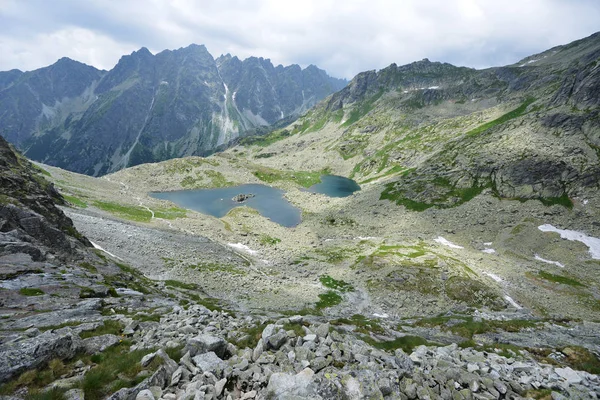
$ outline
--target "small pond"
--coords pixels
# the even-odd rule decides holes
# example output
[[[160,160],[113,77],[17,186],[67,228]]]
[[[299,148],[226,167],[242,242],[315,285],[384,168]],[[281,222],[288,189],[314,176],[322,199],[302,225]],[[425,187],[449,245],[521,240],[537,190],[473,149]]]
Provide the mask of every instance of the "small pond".
[[[346,197],[359,190],[360,190],[360,187],[354,180],[340,176],[332,175],[324,175],[320,177],[321,182],[312,186],[307,190],[311,192],[324,194],[330,197]]]
[[[299,209],[293,206],[283,197],[284,191],[279,189],[260,184],[245,184],[232,187],[209,189],[186,190],[167,192],[161,192],[149,193],[153,198],[168,200],[182,207],[220,218],[224,216],[233,208],[241,206],[246,206],[256,209],[260,214],[285,227],[292,227],[298,225],[301,221],[301,213]],[[241,203],[231,199],[239,194],[254,194],[254,196]]]
[[[260,184],[245,184],[232,187],[208,189],[185,190],[166,192],[151,192],[150,196],[158,199],[171,201],[181,207],[193,210],[219,218],[224,216],[233,208],[241,206],[247,206],[256,210],[263,216],[285,227],[294,227],[301,222],[301,211],[292,205],[283,197],[284,191],[276,188]],[[323,175],[321,183],[311,186],[307,191],[321,193],[331,197],[345,197],[360,189],[359,185],[353,180],[339,176]],[[255,195],[242,202],[233,201],[233,198],[241,194],[252,194]]]

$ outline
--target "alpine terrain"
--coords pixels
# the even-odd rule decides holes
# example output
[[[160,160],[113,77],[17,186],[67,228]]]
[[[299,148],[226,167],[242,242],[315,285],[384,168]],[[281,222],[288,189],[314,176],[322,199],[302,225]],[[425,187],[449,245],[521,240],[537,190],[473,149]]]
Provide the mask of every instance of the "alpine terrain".
[[[110,73],[64,59],[48,68],[28,73],[13,71],[0,74],[0,134],[26,153],[24,157],[0,139],[0,395],[8,398],[137,399],[598,399],[600,386],[600,32],[592,36],[527,57],[515,64],[479,70],[426,60],[360,73],[346,85],[314,67],[273,67],[269,61],[252,58],[243,61],[228,55],[214,59],[200,45],[153,55],[144,49],[123,58]],[[182,189],[214,194],[214,203],[203,199],[201,206],[233,206],[222,214],[191,211],[198,203],[158,199],[166,191],[176,199]],[[361,188],[340,198],[313,188],[330,180],[328,174],[353,179]],[[294,210],[300,222],[287,227],[262,215],[281,206]],[[243,185],[265,185],[278,195],[267,200]],[[236,195],[215,195],[228,188]]]
[[[243,60],[227,55],[214,59],[204,46],[191,45],[174,51],[166,50],[154,55],[144,48],[123,57],[111,71],[103,71],[67,58],[62,58],[51,66],[28,72],[14,70],[0,73],[0,134],[21,149],[30,158],[70,170],[91,175],[101,175],[141,163],[192,155],[208,155],[254,129],[269,126],[285,118],[299,115],[322,99],[345,85],[346,81],[329,77],[325,72],[312,65],[304,69],[296,65],[274,67],[269,60],[254,57]]]

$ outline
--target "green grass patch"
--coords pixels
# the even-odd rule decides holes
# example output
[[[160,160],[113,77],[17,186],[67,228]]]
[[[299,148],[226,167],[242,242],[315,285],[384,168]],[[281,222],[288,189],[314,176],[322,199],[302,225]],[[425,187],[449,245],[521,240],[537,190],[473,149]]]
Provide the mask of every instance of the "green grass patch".
[[[337,293],[333,291],[326,291],[328,292],[319,295],[319,300],[314,307],[318,310],[335,306],[342,302],[342,297]]]
[[[543,204],[546,206],[560,205],[566,208],[571,209],[573,208],[573,203],[571,199],[569,197],[567,193],[565,193],[559,197],[539,198],[537,199]]]
[[[451,316],[436,317],[421,319],[415,323],[416,326],[433,327],[437,327],[468,339],[472,339],[473,335],[499,331],[512,332],[518,332],[524,329],[531,328],[535,328],[539,326],[539,322],[535,321],[518,319],[502,321],[500,320],[474,320],[473,317]]]
[[[349,319],[345,318],[341,318],[331,321],[332,325],[354,325],[356,328],[356,332],[363,334],[369,335],[372,333],[381,334],[385,333],[385,329],[375,320],[369,319],[364,316],[359,314],[355,314]]]
[[[323,286],[328,287],[326,288],[337,290],[341,292],[349,292],[354,291],[354,287],[350,284],[342,280],[337,280],[328,275],[322,275],[319,279]]]
[[[556,283],[577,287],[584,287],[585,285],[575,279],[560,275],[557,275],[543,271],[539,271],[538,276],[546,280]]]
[[[358,121],[369,112],[373,109],[374,103],[383,95],[384,91],[383,89],[376,94],[370,98],[363,101],[355,105],[354,109],[351,111],[346,120],[342,125],[342,126],[346,127],[351,125]]]
[[[376,348],[386,351],[393,351],[397,349],[401,349],[408,354],[412,353],[413,349],[421,345],[425,345],[429,346],[434,344],[421,337],[417,336],[408,335],[389,341],[380,341],[376,340],[369,336],[365,335],[359,337],[360,339]]]
[[[185,218],[187,210],[177,207],[171,207],[169,208],[164,208],[154,209],[155,218],[168,219],[170,220],[178,218]]]
[[[104,320],[102,325],[94,330],[90,331],[85,331],[80,334],[80,337],[83,339],[91,337],[99,336],[107,334],[119,335],[122,332],[123,326],[119,321],[113,320]]]
[[[244,335],[234,343],[237,347],[242,349],[247,348],[253,349],[257,346],[258,342],[261,338],[263,331],[270,322],[266,322],[264,323],[255,325],[239,329],[240,332],[243,332]]]
[[[517,108],[501,116],[496,119],[486,123],[466,133],[467,136],[472,136],[480,134],[489,129],[506,122],[510,120],[518,117],[524,114],[528,106],[536,100],[535,98],[529,97]]]
[[[37,165],[32,163],[32,167],[38,172],[45,176],[49,177],[53,176],[48,171],[41,167]]]
[[[175,280],[167,280],[165,281],[164,281],[166,286],[189,290],[198,290],[198,286],[196,284],[186,283]]]
[[[111,202],[100,201],[96,201],[92,204],[100,209],[122,218],[134,221],[143,222],[149,222],[152,216],[151,212],[145,208],[138,206],[124,205]]]
[[[89,272],[96,273],[98,272],[96,267],[90,263],[88,262],[81,262],[79,265],[80,267],[89,271]]]
[[[86,400],[99,400],[105,398],[110,394],[124,387],[132,387],[139,383],[143,378],[136,377],[142,370],[140,363],[142,357],[154,351],[154,349],[149,349],[129,351],[130,342],[125,341],[120,344],[110,348],[103,352],[90,357],[90,361],[96,364],[85,375],[81,384]]]
[[[42,290],[38,288],[21,288],[19,291],[20,294],[26,296],[40,296],[45,294],[46,293]]]
[[[63,198],[68,202],[73,205],[80,208],[87,208],[88,204],[82,200],[74,196],[63,194],[62,193]]]
[[[281,242],[281,239],[265,234],[261,234],[259,240],[259,241],[262,245],[266,245],[273,246]]]
[[[307,171],[282,171],[264,167],[260,167],[252,173],[263,182],[272,183],[279,181],[286,181],[293,182],[303,187],[307,188],[313,185],[321,182],[320,177],[329,173],[329,169],[324,169],[320,171],[311,172]]]

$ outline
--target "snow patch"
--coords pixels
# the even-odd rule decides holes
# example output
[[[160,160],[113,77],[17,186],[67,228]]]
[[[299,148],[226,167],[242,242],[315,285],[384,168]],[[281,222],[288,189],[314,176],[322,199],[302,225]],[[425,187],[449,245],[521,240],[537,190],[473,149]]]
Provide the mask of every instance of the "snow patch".
[[[508,295],[505,295],[504,297],[506,301],[508,301],[512,306],[518,310],[522,309],[522,306],[521,306],[513,299]]]
[[[534,258],[539,261],[549,264],[555,265],[559,267],[563,268],[565,267],[562,263],[555,261],[548,260],[541,257],[537,254],[535,254]]]
[[[488,276],[494,280],[495,281],[499,283],[503,282],[503,279],[501,278],[497,275],[493,273],[485,272],[483,273]]]
[[[356,240],[373,240],[378,239],[377,237],[373,237],[369,236],[365,237],[359,236],[353,239]]]
[[[492,245],[494,243],[492,242],[486,242],[484,243],[483,244],[483,245],[488,247]]]
[[[483,250],[481,251],[488,254],[492,254],[496,253],[495,249],[489,248],[487,248]]]
[[[600,259],[600,239],[588,236],[583,233],[577,231],[571,230],[565,230],[559,229],[549,224],[539,225],[538,229],[543,232],[555,232],[560,234],[561,238],[566,239],[572,241],[578,241],[584,243],[589,249],[590,254],[593,259]]]
[[[432,86],[427,89],[431,90],[435,90],[439,89],[439,86]]]
[[[126,288],[116,288],[116,290],[117,294],[122,295],[127,295],[144,296],[144,294],[138,291]]]
[[[244,251],[252,255],[254,255],[258,254],[258,251],[250,249],[249,247],[243,244],[239,243],[234,244],[232,243],[228,243],[228,246]]]
[[[107,254],[112,257],[120,260],[123,261],[123,259],[109,252],[100,246],[90,240],[90,242],[93,246],[94,248],[99,250]]]
[[[449,241],[443,237],[439,236],[438,236],[434,241],[441,244],[451,248],[460,249],[464,249],[464,247],[457,245]]]
[[[377,313],[373,313],[373,317],[374,315],[375,317],[384,319],[389,318],[389,315],[385,313],[381,314]]]

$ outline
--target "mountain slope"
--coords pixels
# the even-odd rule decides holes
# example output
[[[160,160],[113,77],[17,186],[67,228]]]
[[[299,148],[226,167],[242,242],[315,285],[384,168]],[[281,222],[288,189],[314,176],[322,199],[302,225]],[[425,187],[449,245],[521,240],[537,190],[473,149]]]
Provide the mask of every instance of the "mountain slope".
[[[422,210],[433,206],[446,207],[458,205],[488,188],[500,198],[540,199],[546,202],[570,204],[569,198],[577,195],[582,190],[596,190],[600,182],[600,131],[598,103],[600,99],[600,33],[588,38],[529,57],[514,65],[478,70],[463,68],[425,60],[399,67],[394,64],[382,70],[361,73],[339,92],[329,97],[288,128],[274,132],[271,139],[320,131],[319,140],[328,151],[325,161],[363,182],[389,180],[382,196],[414,209]],[[308,152],[307,147],[320,147],[315,143],[305,139],[306,145],[298,149]],[[288,150],[270,149],[273,154],[284,153]]]
[[[0,134],[23,150],[29,158],[90,175],[100,175],[144,162],[157,161],[189,155],[208,155],[251,129],[272,124],[283,118],[297,115],[345,85],[345,81],[331,78],[323,71],[311,66],[303,70],[298,65],[274,67],[269,60],[251,58],[243,61],[228,55],[215,60],[204,46],[192,45],[175,51],[166,50],[153,56],[145,47],[123,58],[111,71],[102,71],[65,58],[49,67],[25,73],[16,70],[0,73]]]

